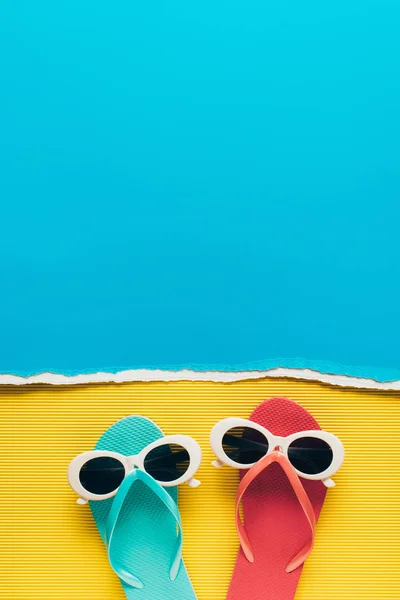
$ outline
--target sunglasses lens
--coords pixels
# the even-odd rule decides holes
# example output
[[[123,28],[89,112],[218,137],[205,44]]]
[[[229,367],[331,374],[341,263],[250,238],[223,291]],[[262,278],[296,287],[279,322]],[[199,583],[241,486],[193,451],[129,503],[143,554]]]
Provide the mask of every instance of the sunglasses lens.
[[[118,488],[122,482],[125,476],[125,469],[122,463],[117,459],[110,457],[96,457],[85,463],[81,468],[79,475],[79,479],[81,484],[88,492],[99,495],[104,495],[110,493]]]
[[[255,463],[266,455],[268,451],[269,445],[268,441],[262,433],[252,428],[244,427],[234,427],[225,433],[222,440],[222,444],[225,454],[232,460],[237,463],[246,465]]]
[[[304,437],[296,440],[291,443],[288,449],[288,457],[291,463],[297,471],[307,474],[314,475],[324,472],[331,464],[333,459],[333,452],[328,443],[320,439],[312,437]]]
[[[183,446],[176,444],[164,444],[155,448],[148,453],[144,461],[144,470],[159,482],[170,482],[178,479],[184,475],[189,468],[190,460],[189,453]]]

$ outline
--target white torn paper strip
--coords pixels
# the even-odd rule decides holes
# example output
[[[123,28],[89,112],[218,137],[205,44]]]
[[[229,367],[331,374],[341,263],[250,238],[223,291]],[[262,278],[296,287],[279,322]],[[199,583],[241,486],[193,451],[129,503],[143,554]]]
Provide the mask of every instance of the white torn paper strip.
[[[13,385],[39,384],[68,385],[99,383],[149,382],[154,381],[195,381],[232,382],[250,379],[289,377],[301,380],[316,381],[337,386],[379,390],[400,391],[400,381],[378,382],[372,379],[322,373],[309,369],[277,368],[261,371],[256,370],[232,372],[218,371],[170,370],[144,369],[126,370],[115,373],[100,372],[88,374],[81,374],[70,376],[47,372],[25,377],[8,374],[0,374],[0,384]]]

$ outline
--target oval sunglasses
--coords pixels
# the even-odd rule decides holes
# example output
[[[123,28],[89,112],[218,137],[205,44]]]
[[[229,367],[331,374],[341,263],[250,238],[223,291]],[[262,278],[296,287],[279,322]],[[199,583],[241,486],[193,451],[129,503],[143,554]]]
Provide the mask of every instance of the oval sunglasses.
[[[344,448],[342,442],[333,434],[320,430],[309,430],[295,433],[286,437],[276,436],[259,424],[242,418],[226,418],[217,423],[213,428],[210,435],[211,446],[217,458],[212,464],[216,467],[221,467],[225,464],[238,469],[249,469],[265,456],[277,449],[283,453],[289,461],[299,477],[311,480],[321,480],[327,488],[335,485],[331,477],[342,465],[344,458]]]
[[[68,478],[70,486],[79,496],[77,504],[86,504],[88,500],[101,501],[115,496],[123,480],[132,469],[137,468],[144,471],[151,476],[163,487],[175,486],[185,482],[192,487],[200,486],[200,481],[194,478],[201,462],[201,450],[199,445],[191,436],[180,435],[164,436],[146,446],[137,455],[125,456],[116,452],[104,450],[94,450],[80,454],[73,459],[68,468]]]

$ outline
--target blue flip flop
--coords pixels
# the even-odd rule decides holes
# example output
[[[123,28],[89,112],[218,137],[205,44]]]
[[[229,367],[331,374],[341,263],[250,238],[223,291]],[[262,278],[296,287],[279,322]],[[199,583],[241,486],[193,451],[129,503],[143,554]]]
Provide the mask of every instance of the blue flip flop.
[[[177,487],[164,488],[148,474],[138,469],[133,469],[125,478],[114,497],[103,501],[90,501],[90,507],[101,536],[106,545],[111,566],[119,577],[128,600],[196,600],[196,596],[181,556],[182,538],[180,513],[177,506],[178,494]],[[95,446],[95,450],[104,450],[117,452],[126,456],[137,455],[144,447],[163,437],[162,431],[149,419],[139,416],[129,416],[115,423],[104,433]]]

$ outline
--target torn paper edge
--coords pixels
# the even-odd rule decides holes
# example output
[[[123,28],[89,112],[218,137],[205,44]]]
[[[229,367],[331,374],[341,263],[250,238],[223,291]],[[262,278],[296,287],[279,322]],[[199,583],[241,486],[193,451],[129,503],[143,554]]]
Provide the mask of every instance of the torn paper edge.
[[[234,382],[251,379],[272,378],[279,378],[283,377],[309,381],[315,381],[336,386],[388,391],[400,391],[400,381],[378,382],[372,379],[342,375],[327,374],[309,369],[279,368],[265,370],[254,370],[233,372],[217,371],[197,371],[185,369],[176,371],[144,369],[126,370],[115,373],[100,372],[89,374],[81,374],[70,376],[48,372],[25,377],[8,374],[0,374],[0,384],[9,385],[43,384],[60,385],[71,385],[99,383],[155,382],[185,381]]]

